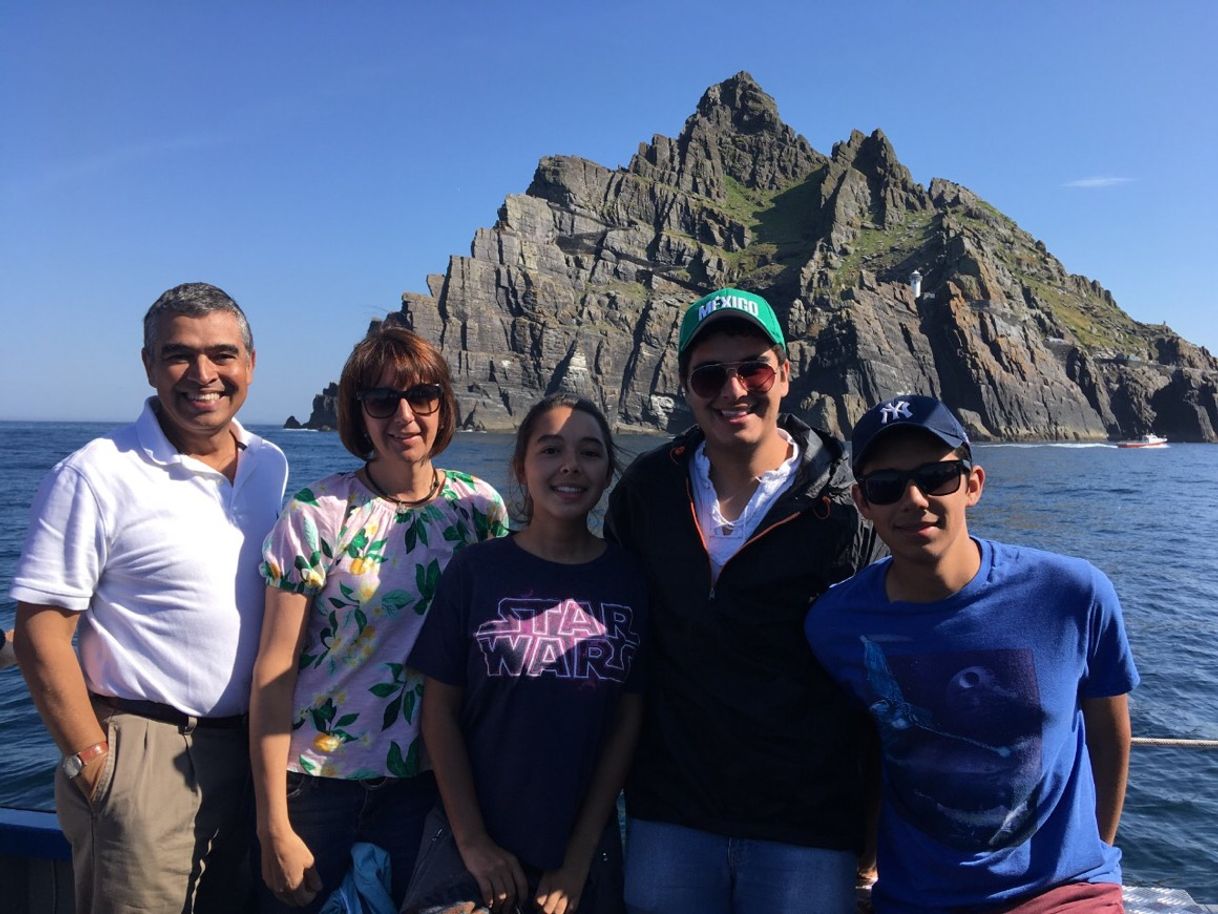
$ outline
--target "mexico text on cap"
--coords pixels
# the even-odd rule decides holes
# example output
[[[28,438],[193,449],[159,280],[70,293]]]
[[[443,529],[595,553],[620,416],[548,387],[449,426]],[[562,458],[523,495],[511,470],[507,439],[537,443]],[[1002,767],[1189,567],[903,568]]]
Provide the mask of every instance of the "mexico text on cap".
[[[785,348],[785,338],[773,309],[765,299],[753,293],[733,288],[723,288],[707,295],[692,304],[686,311],[682,319],[679,337],[678,353],[684,353],[699,332],[712,322],[721,318],[732,317],[746,320],[754,324],[775,344]]]

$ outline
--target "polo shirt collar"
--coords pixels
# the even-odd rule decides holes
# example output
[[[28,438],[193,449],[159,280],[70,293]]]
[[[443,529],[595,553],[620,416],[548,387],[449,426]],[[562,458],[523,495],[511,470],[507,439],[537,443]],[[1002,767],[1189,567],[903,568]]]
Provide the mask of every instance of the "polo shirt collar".
[[[204,466],[201,462],[180,453],[164,433],[156,414],[155,406],[157,402],[157,397],[149,397],[145,402],[143,410],[136,422],[136,429],[141,448],[150,460],[163,465],[188,462],[192,465]],[[251,443],[251,436],[235,418],[231,422],[231,428],[237,440],[244,450]]]

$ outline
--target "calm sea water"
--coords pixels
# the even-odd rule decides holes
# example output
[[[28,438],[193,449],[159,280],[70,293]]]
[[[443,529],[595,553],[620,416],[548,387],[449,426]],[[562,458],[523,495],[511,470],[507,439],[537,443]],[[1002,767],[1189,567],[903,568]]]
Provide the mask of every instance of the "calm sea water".
[[[977,534],[1083,556],[1102,568],[1117,584],[1143,682],[1132,699],[1134,735],[1218,739],[1218,621],[1218,561],[1218,446],[1175,445],[1163,450],[1136,451],[1096,445],[982,445],[976,455],[989,473],[987,491],[969,523]],[[1140,748],[1134,749],[1129,792],[1120,835],[1128,883],[1186,888],[1198,900],[1218,903],[1218,749]],[[0,623],[11,628],[15,605],[6,597],[35,489],[49,466],[110,426],[84,423],[0,423]],[[0,675],[0,805],[52,809],[51,773],[58,755],[41,726],[19,674],[11,670]],[[293,468],[289,490],[335,470],[356,465],[333,434],[255,428],[285,449]],[[510,435],[459,434],[440,463],[469,471],[495,484],[505,495]],[[652,439],[624,440],[627,450],[640,450]]]

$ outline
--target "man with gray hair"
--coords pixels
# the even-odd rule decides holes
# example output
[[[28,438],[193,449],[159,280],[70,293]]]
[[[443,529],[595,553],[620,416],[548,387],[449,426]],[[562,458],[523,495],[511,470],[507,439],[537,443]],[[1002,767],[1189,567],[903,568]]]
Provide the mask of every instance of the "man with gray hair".
[[[276,519],[286,483],[287,463],[280,449],[243,429],[234,417],[246,399],[256,359],[246,315],[224,291],[205,283],[187,283],[166,291],[144,316],[143,365],[154,392],[136,422],[91,442],[55,466],[39,489],[10,595],[18,601],[16,647],[31,694],[52,737],[64,754],[55,783],[58,816],[72,848],[78,914],[127,911],[203,912],[243,910],[249,894],[250,785],[245,716],[262,615],[263,587],[258,571],[260,545]]]

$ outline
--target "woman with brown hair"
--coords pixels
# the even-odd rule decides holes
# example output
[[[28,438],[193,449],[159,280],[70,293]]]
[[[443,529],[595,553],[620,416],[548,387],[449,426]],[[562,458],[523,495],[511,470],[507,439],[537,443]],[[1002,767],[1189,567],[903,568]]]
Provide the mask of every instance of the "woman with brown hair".
[[[299,491],[286,507],[264,546],[262,572],[268,584],[263,628],[251,695],[251,748],[263,882],[261,911],[315,910],[343,878],[354,842],[367,840],[389,852],[394,901],[400,902],[418,850],[422,821],[437,797],[433,775],[420,771],[419,713],[423,677],[403,666],[425,619],[441,571],[455,552],[466,545],[506,533],[507,514],[498,492],[480,479],[432,464],[453,437],[457,411],[448,366],[432,344],[405,328],[380,325],[353,349],[339,383],[339,434],[348,451],[367,462],[358,471],[336,473]]]

